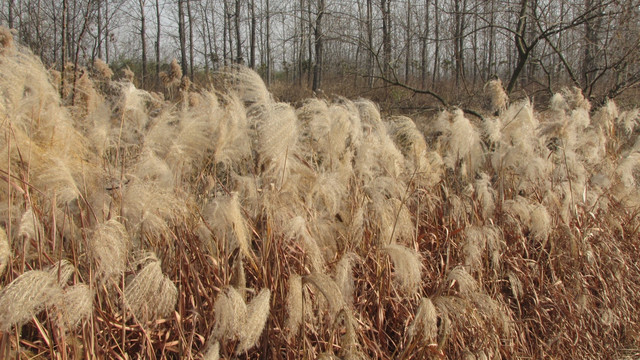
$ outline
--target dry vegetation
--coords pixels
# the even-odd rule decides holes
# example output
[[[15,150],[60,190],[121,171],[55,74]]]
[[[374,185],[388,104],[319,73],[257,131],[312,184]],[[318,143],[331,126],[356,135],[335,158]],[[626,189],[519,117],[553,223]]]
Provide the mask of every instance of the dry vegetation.
[[[528,100],[509,103],[498,82],[488,85],[492,107],[482,122],[467,118],[461,110],[444,110],[420,131],[409,117],[382,117],[374,102],[308,99],[298,108],[274,101],[257,74],[242,68],[231,69],[218,89],[195,91],[173,71],[164,75],[169,99],[136,88],[127,80],[115,81],[105,63],[97,63],[92,72],[80,70],[76,88],[59,89],[38,59],[8,39],[5,33],[0,54],[0,118],[2,125],[0,168],[0,324],[1,358],[264,358],[379,359],[616,358],[637,353],[640,340],[639,195],[640,168],[639,111],[619,111],[613,102],[593,111],[579,92],[568,90],[554,96],[548,110],[536,113]]]

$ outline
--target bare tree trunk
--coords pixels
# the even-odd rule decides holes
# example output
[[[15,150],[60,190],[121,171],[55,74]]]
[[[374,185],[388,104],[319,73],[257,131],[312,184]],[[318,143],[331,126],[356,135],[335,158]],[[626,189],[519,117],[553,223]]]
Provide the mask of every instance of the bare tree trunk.
[[[102,59],[102,15],[101,17],[102,11],[102,0],[97,0],[97,8],[98,6],[97,13],[97,54],[98,58]]]
[[[312,40],[312,34],[314,31],[314,23],[312,20],[312,9],[311,0],[307,0],[307,26],[308,24],[307,33],[307,56],[309,64],[309,69],[307,73],[307,83],[312,85],[313,78],[312,80],[313,72],[311,69],[311,64],[313,57],[313,53],[315,44]]]
[[[191,5],[190,7],[191,2],[190,0],[186,0],[187,8],[187,19],[189,23],[189,77],[193,80],[194,73],[193,69],[194,65],[194,57],[193,24],[193,19],[191,9]]]
[[[201,8],[204,20],[201,22],[202,28],[202,44],[203,48],[204,66],[205,74],[208,74],[209,70],[209,54],[211,49],[208,46],[208,21],[206,18],[206,9]]]
[[[146,43],[146,30],[145,11],[144,6],[145,8],[145,0],[139,0],[140,11],[141,19],[141,27],[140,34],[141,38],[142,58],[142,70],[140,88],[144,88],[145,84],[145,80],[147,75],[147,66]]]
[[[462,35],[464,17],[463,10],[461,7],[461,0],[454,0],[454,30],[453,37],[454,45],[455,77],[455,85],[459,86],[461,81],[464,77],[464,70],[463,43],[463,33]]]
[[[223,65],[227,67],[227,45],[226,41],[229,31],[227,18],[228,20],[228,7],[227,0],[223,0],[223,37],[222,41],[223,45]]]
[[[495,59],[495,38],[496,34],[495,29],[495,0],[490,0],[489,20],[490,22],[489,34],[488,55],[488,67],[487,65],[488,74],[485,75],[488,79],[493,73],[497,76],[497,67]]]
[[[412,50],[411,41],[412,43],[412,39],[411,32],[412,34],[411,23],[411,0],[407,0],[406,20],[405,39],[406,44],[405,69],[405,82],[409,84],[409,79],[411,74]]]
[[[250,59],[249,64],[250,68],[255,69],[256,47],[256,23],[255,4],[255,0],[250,0],[249,6],[250,6],[251,27],[250,36]]]
[[[235,6],[234,23],[236,35],[236,63],[243,64],[244,60],[242,54],[242,48],[240,28],[241,1],[242,0],[235,0]]]
[[[366,17],[367,39],[367,44],[369,53],[367,67],[368,83],[368,87],[371,88],[373,87],[373,77],[374,57],[373,34],[372,6],[373,8],[372,0],[367,0],[366,7]]]
[[[428,64],[427,60],[428,56],[428,45],[427,41],[429,34],[430,27],[429,26],[430,22],[429,18],[430,14],[429,9],[429,0],[425,0],[425,27],[424,31],[422,35],[421,44],[421,80],[422,88],[426,90],[428,68]]]
[[[160,6],[159,4],[160,0],[156,0],[155,4],[157,28],[156,37],[155,47],[156,67],[156,81],[160,84],[159,72],[160,74],[160,53],[161,45],[160,47],[161,41],[161,17]]]
[[[14,23],[13,18],[14,16],[13,11],[14,13],[13,9],[15,6],[15,0],[10,0],[8,4],[8,25],[10,29],[13,28],[14,28]]]
[[[299,46],[296,53],[298,58],[297,65],[297,73],[298,71],[297,80],[297,85],[302,86],[303,71],[303,67],[305,48],[305,28],[304,17],[305,13],[304,8],[304,0],[301,0],[298,2],[299,6],[299,17],[300,21],[299,28]]]
[[[109,26],[109,0],[105,1],[105,21],[104,26],[105,38],[104,43],[105,41],[105,62],[109,64],[109,43],[110,39]]]
[[[383,70],[385,77],[388,77],[390,69],[391,57],[391,23],[390,4],[391,0],[381,0],[381,8],[383,20],[382,33],[383,31]]]
[[[65,70],[65,66],[67,59],[66,60],[67,51],[66,53],[67,47],[67,39],[66,35],[67,29],[67,19],[66,19],[68,4],[68,0],[63,0],[62,6],[61,33],[61,77],[60,92],[61,98],[64,98],[65,77],[66,77]]]
[[[265,16],[266,26],[266,63],[267,61],[266,68],[266,80],[267,86],[271,86],[271,66],[272,61],[271,54],[270,31],[270,4],[269,0],[266,0],[266,12]]]
[[[318,0],[317,5],[317,9],[318,13],[316,19],[314,36],[315,38],[315,53],[316,59],[314,67],[314,75],[312,89],[315,93],[321,88],[323,59],[323,41],[322,18],[324,14],[325,8],[325,0]]]
[[[184,13],[183,2],[186,0],[178,0],[178,25],[179,37],[181,56],[181,66],[183,75],[188,75],[187,59],[186,46],[186,39],[184,19]]]
[[[436,83],[439,79],[439,55],[440,45],[439,30],[440,26],[439,21],[439,16],[440,8],[439,10],[438,0],[435,0],[434,3],[435,29],[434,30],[435,39],[434,60],[432,80],[432,88],[434,88]]]
[[[585,41],[582,68],[582,75],[587,97],[591,95],[593,88],[593,83],[597,66],[595,55],[597,51],[597,46],[599,39],[598,33],[600,29],[602,20],[602,9],[601,11],[602,0],[584,0],[585,13],[592,12],[597,16],[593,19],[587,20],[585,23]]]

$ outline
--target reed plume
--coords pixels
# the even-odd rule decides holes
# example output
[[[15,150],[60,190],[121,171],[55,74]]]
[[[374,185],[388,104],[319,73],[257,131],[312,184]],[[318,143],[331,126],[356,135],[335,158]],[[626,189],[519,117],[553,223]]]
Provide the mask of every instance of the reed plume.
[[[178,297],[178,291],[175,285],[162,271],[160,262],[153,253],[139,255],[143,258],[138,262],[142,262],[143,267],[125,287],[124,294],[124,301],[128,309],[137,320],[143,324],[163,317],[169,316],[173,311],[176,305]]]
[[[3,275],[5,270],[10,262],[11,254],[11,248],[6,232],[4,228],[0,227],[0,277]]]
[[[131,246],[129,236],[123,224],[114,219],[112,219],[98,225],[90,241],[90,248],[92,257],[95,261],[99,276],[104,280],[120,275],[125,269],[129,250]]]
[[[12,325],[20,326],[28,321],[31,317],[36,315],[45,308],[59,303],[62,299],[62,289],[57,280],[57,275],[49,271],[36,270],[32,270],[24,273],[11,282],[8,286],[4,288],[0,294],[0,331],[10,331]]]

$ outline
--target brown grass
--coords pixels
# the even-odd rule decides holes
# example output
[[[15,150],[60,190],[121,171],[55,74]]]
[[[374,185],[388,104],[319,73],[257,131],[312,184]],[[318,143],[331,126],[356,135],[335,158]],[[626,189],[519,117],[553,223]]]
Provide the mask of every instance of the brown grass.
[[[8,236],[0,238],[0,358],[195,358],[346,359],[620,358],[637,355],[640,347],[640,265],[638,261],[640,225],[638,111],[620,111],[611,103],[593,113],[582,95],[569,89],[554,96],[550,109],[539,114],[527,100],[510,104],[499,93],[483,124],[456,110],[444,111],[417,127],[409,117],[387,117],[370,100],[312,99],[293,105],[277,102],[255,73],[243,68],[228,69],[216,87],[183,89],[183,99],[163,100],[126,82],[115,82],[102,75],[96,87],[88,76],[81,85],[90,98],[65,106],[42,63],[18,44],[12,50],[0,53],[0,117],[2,124],[0,167],[0,224]]]

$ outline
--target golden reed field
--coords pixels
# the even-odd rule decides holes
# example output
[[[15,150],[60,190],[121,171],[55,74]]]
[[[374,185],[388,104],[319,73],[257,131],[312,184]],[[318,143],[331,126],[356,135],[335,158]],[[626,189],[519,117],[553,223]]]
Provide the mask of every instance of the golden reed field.
[[[446,108],[417,127],[409,117],[383,115],[375,103],[362,99],[308,99],[298,107],[276,101],[257,74],[243,67],[229,68],[213,86],[196,88],[183,79],[177,63],[162,76],[165,87],[163,95],[135,88],[130,72],[117,81],[107,65],[99,61],[87,69],[65,68],[64,81],[2,29],[0,36],[0,226],[0,358],[13,359],[486,359],[629,359],[640,354],[640,216],[640,110],[619,110],[613,100],[594,110],[578,90],[566,89],[556,94],[542,111],[528,100],[509,101],[497,79],[485,86],[490,105],[481,118]]]

